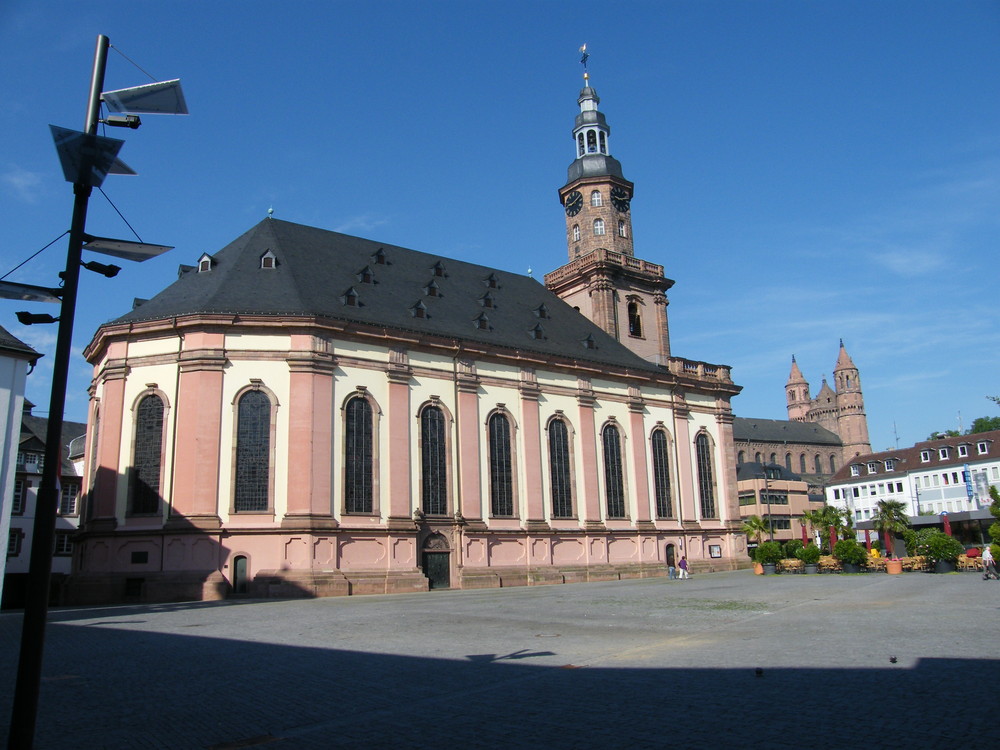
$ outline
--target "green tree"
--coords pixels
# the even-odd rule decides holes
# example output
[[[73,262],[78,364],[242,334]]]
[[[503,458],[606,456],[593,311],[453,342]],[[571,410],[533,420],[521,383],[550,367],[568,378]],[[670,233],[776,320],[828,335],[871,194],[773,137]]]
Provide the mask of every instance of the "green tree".
[[[759,544],[762,542],[763,536],[769,532],[769,527],[767,522],[758,515],[754,514],[746,518],[741,527],[741,531],[746,534],[748,538],[752,538]]]
[[[927,440],[935,440],[944,438],[949,437],[957,437],[961,435],[961,433],[954,429],[950,429],[942,432],[938,431],[934,431],[928,436]]]
[[[969,430],[968,434],[972,434],[1000,430],[1000,415],[993,417],[980,417],[974,420]]]
[[[875,528],[883,535],[887,557],[893,557],[892,533],[901,533],[910,527],[905,510],[905,505],[902,501],[892,500],[879,500],[872,519]]]

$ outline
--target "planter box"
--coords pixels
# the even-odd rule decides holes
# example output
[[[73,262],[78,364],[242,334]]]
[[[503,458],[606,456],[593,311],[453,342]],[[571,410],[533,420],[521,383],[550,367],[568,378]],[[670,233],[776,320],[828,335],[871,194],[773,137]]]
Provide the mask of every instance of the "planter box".
[[[859,565],[850,563],[841,563],[841,572],[847,574],[856,574],[861,572],[861,568]]]
[[[763,575],[772,575],[776,574],[776,564],[763,564]]]
[[[804,567],[804,574],[818,574],[818,564],[806,564]]]
[[[893,575],[897,575],[902,573],[902,560],[886,560],[886,573]]]
[[[936,573],[949,573],[954,572],[958,569],[955,561],[942,560],[938,560],[935,562],[934,571]]]

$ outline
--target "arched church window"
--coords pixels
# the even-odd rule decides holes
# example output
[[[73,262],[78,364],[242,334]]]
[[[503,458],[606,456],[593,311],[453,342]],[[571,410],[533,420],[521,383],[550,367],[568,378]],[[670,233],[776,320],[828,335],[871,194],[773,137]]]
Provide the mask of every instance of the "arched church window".
[[[702,518],[716,518],[716,507],[714,495],[714,472],[710,445],[707,435],[700,433],[696,439],[696,459],[698,471],[698,479],[701,515]]]
[[[639,337],[643,336],[641,319],[638,302],[632,301],[627,304],[627,313],[629,332],[630,336]]]
[[[769,461],[772,465],[776,463],[776,454],[771,452],[770,456]]]
[[[607,424],[602,431],[603,443],[607,514],[608,518],[625,518],[624,483],[622,457],[620,437],[618,429],[614,424]]]
[[[347,513],[373,513],[373,424],[372,407],[364,397],[356,396],[348,401],[345,408],[345,464],[344,487],[345,509]]]
[[[593,232],[595,236],[601,236],[605,235],[605,225],[603,219],[598,218],[594,220],[593,227]]]
[[[587,132],[587,149],[588,153],[596,153],[597,149],[597,144],[595,131],[591,130]]]
[[[829,459],[830,472],[834,474],[837,470],[836,465],[836,458],[834,454],[830,454]]]
[[[756,463],[761,463],[761,456],[760,452],[755,452],[755,456],[754,461]]]
[[[806,458],[806,454],[802,453],[799,458],[800,458],[799,465],[800,463],[800,473],[807,473]]]
[[[738,465],[742,465],[745,461],[745,454],[742,450],[738,452],[737,461]]]
[[[572,229],[573,241],[576,242],[580,241],[581,237],[581,234],[579,225],[574,225]]]
[[[577,138],[578,148],[578,157],[582,157],[585,153],[584,141],[584,137],[583,133],[579,133]]]
[[[606,134],[602,131],[599,136],[600,146],[600,152],[603,154],[607,154],[607,145]]]
[[[627,230],[626,223],[622,220],[618,220],[618,235],[623,238],[627,238]]]
[[[423,512],[428,515],[443,515],[447,513],[447,465],[445,423],[444,412],[437,406],[429,406],[422,411],[420,419],[421,427],[422,508]]]
[[[599,190],[593,190],[590,197],[591,207],[599,207],[603,205],[603,201],[601,193]]]
[[[150,394],[141,399],[136,410],[133,465],[130,477],[130,513],[135,514],[154,514],[159,510],[160,493],[161,460],[163,440],[164,406],[163,401],[158,395]]]
[[[491,512],[492,516],[514,516],[513,497],[513,481],[510,424],[506,416],[498,412],[491,416],[488,423]]]
[[[657,518],[668,518],[672,516],[672,502],[670,484],[669,457],[669,447],[666,432],[658,429],[652,433],[651,446],[653,469],[654,489]]]
[[[785,453],[785,466],[788,471],[792,470],[792,453]]]
[[[272,404],[268,396],[263,391],[255,389],[246,392],[240,397],[237,406],[236,455],[236,472],[234,506],[235,512],[265,512],[269,506],[270,466],[271,453],[270,446],[270,435]]]
[[[820,454],[815,454],[814,461],[815,473],[819,474],[822,473],[821,459]]]
[[[568,432],[565,422],[560,419],[554,419],[548,426],[552,511],[552,518],[569,518],[573,517],[571,478],[571,466],[569,449]]]

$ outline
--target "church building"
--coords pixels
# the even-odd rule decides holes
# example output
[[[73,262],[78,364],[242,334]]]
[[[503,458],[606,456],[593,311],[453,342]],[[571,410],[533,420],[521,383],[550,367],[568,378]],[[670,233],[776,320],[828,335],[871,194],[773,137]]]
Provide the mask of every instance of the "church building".
[[[73,603],[209,599],[244,593],[256,596],[315,596],[543,584],[658,575],[684,554],[696,570],[730,569],[746,563],[746,538],[739,531],[731,400],[739,391],[726,367],[671,355],[664,266],[635,257],[630,214],[634,187],[610,153],[610,129],[587,79],[573,128],[574,159],[559,194],[567,228],[568,262],[539,283],[529,276],[267,217],[218,252],[202,254],[159,294],[98,329],[84,354],[94,368],[87,434],[87,512],[78,541],[70,594]]]

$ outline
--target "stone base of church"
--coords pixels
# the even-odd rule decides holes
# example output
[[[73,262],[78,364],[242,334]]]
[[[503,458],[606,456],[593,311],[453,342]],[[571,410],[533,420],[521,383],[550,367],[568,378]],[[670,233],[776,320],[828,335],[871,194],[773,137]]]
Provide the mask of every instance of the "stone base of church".
[[[172,572],[147,572],[136,575],[119,573],[76,574],[69,577],[66,588],[66,603],[70,605],[89,605],[126,602],[151,603],[161,603],[191,601],[215,601],[227,598],[231,586],[220,571],[176,571]]]
[[[465,589],[482,588],[498,588],[606,581],[665,576],[667,572],[664,564],[616,564],[573,567],[543,567],[526,569],[521,567],[477,569],[473,568],[463,568],[459,573],[460,579],[457,587]]]

